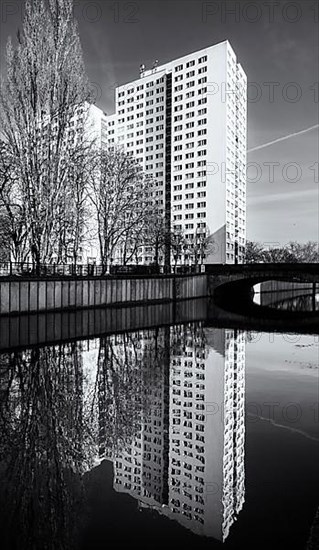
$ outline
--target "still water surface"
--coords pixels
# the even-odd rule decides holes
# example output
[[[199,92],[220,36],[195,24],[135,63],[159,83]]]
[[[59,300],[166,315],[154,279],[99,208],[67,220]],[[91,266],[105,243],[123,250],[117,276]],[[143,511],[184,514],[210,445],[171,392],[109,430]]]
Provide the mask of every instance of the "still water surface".
[[[9,549],[102,549],[123,542],[152,546],[158,540],[205,548],[250,548],[315,549],[319,482],[318,353],[318,335],[252,332],[212,327],[206,319],[176,324],[21,350],[13,349],[0,355],[1,425],[1,465],[2,543]]]

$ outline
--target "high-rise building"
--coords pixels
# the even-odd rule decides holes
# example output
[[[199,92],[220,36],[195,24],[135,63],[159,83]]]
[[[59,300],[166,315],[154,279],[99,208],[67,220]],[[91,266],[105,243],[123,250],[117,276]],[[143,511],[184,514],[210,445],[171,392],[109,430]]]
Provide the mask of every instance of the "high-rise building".
[[[225,41],[218,44],[184,56],[160,66],[156,61],[152,69],[148,70],[141,64],[139,79],[116,88],[116,114],[109,117],[104,129],[104,143],[109,146],[121,145],[141,163],[145,173],[153,177],[155,184],[152,189],[157,206],[169,225],[177,231],[182,231],[191,247],[180,251],[177,263],[194,262],[194,249],[203,263],[241,263],[244,258],[246,234],[246,103],[247,78],[229,42]],[[153,258],[144,253],[144,261],[148,264]],[[204,244],[208,238],[210,244],[204,248]],[[194,248],[196,241],[200,246]]]

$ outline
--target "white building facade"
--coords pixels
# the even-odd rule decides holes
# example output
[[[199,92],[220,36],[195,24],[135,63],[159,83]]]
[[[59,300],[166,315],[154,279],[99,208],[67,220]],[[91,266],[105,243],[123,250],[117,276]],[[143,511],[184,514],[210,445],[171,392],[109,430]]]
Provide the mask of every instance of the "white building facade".
[[[244,259],[246,235],[246,138],[247,116],[247,81],[246,76],[229,42],[225,41],[185,56],[160,66],[155,63],[153,69],[147,70],[141,65],[139,79],[116,88],[116,113],[108,117],[103,129],[103,143],[109,147],[121,145],[140,162],[146,174],[151,175],[155,182],[152,191],[158,208],[174,231],[182,232],[190,244],[200,238],[210,243],[201,253],[201,260],[205,263],[241,263]],[[177,263],[194,260],[185,246],[179,253]],[[149,264],[153,257],[146,254],[143,259]]]

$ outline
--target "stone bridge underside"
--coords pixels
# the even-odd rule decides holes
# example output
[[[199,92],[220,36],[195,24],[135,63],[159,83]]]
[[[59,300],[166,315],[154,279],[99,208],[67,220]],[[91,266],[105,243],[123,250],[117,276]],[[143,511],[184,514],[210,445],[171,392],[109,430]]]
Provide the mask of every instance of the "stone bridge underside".
[[[209,314],[211,322],[226,323],[231,313],[232,321],[236,320],[244,328],[252,322],[258,328],[267,330],[270,326],[275,330],[281,330],[284,324],[287,330],[306,330],[318,332],[319,312],[292,312],[258,305],[253,302],[253,286],[263,281],[274,280],[290,282],[319,283],[319,264],[246,264],[244,265],[207,266],[209,295],[213,298]]]

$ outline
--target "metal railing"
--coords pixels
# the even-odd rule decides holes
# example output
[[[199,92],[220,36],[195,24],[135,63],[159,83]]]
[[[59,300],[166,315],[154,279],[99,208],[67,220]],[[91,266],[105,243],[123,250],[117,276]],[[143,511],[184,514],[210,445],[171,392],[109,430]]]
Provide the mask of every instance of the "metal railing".
[[[28,277],[32,278],[43,277],[96,277],[111,276],[140,275],[175,274],[192,274],[202,272],[201,266],[197,265],[189,266],[184,265],[172,266],[138,265],[112,265],[107,268],[103,265],[91,264],[42,264],[38,265],[28,262],[0,262],[0,277]]]

